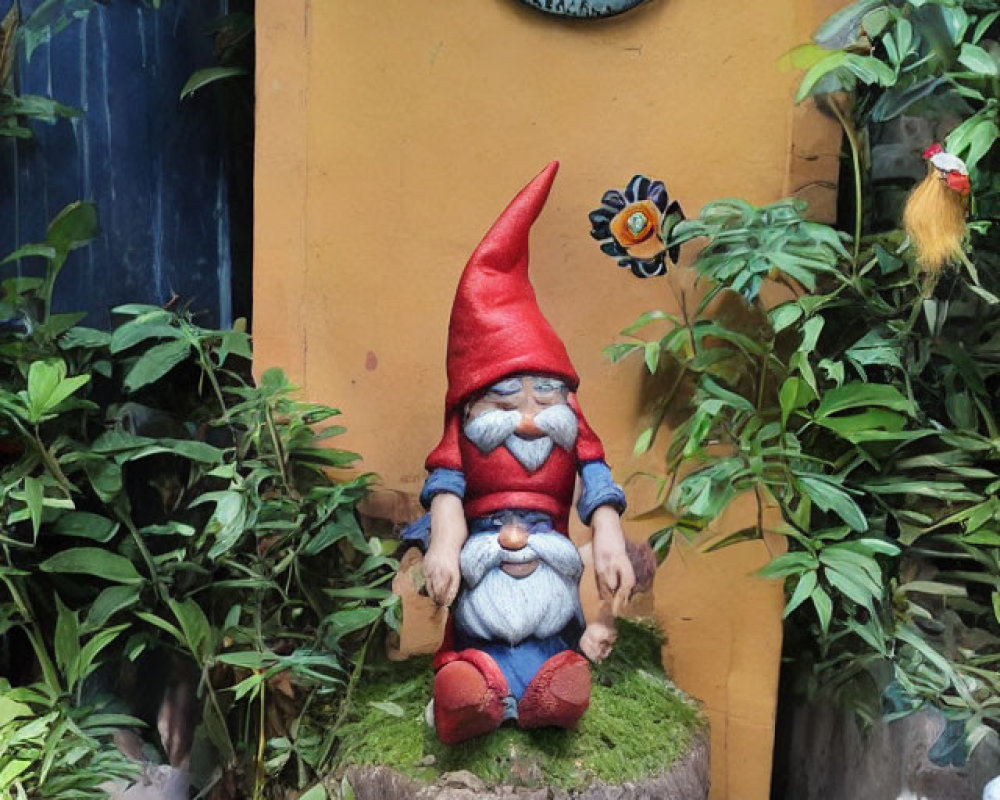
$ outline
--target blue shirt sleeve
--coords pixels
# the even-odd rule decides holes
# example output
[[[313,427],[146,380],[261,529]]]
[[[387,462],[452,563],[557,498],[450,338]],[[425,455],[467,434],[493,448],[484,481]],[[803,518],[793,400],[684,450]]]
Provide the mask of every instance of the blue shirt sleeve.
[[[461,471],[443,468],[437,468],[432,470],[426,479],[419,498],[422,505],[425,509],[429,509],[432,500],[437,494],[446,493],[453,494],[460,498],[464,498],[466,484],[464,475]]]
[[[420,495],[420,502],[425,509],[429,509],[431,502],[436,495],[442,493],[451,493],[463,499],[465,491],[465,481],[463,472],[444,468],[436,468],[427,476]],[[429,546],[430,536],[430,515],[427,513],[405,527],[400,535],[403,541],[419,547],[425,552]]]
[[[626,508],[626,501],[623,489],[614,482],[610,469],[603,460],[594,460],[581,463],[579,470],[582,486],[577,508],[580,517],[585,524],[590,524],[591,517],[598,507],[608,505],[614,507],[620,515]]]

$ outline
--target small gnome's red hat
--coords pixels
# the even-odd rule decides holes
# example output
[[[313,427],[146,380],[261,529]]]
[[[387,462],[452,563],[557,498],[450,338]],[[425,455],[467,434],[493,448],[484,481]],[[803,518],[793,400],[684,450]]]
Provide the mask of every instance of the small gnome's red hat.
[[[541,312],[528,277],[529,233],[547,198],[558,168],[558,161],[553,161],[516,196],[486,234],[466,265],[457,290],[450,319],[447,359],[448,388],[445,410],[450,411],[476,391],[486,388],[508,375],[526,372],[551,375],[564,379],[574,391],[579,382],[564,345]]]

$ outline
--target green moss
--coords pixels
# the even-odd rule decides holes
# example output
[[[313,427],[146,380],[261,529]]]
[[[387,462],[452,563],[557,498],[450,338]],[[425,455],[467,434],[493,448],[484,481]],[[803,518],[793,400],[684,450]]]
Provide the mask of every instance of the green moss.
[[[431,696],[433,677],[428,659],[376,667],[357,692],[354,717],[344,724],[339,766],[381,764],[426,781],[433,781],[444,772],[467,769],[491,785],[503,783],[533,786],[543,782],[565,788],[579,787],[597,781],[618,782],[646,777],[662,772],[687,751],[692,739],[703,726],[696,707],[676,690],[663,673],[660,663],[660,634],[649,625],[620,620],[618,643],[610,659],[592,670],[594,682],[590,707],[576,731],[553,729],[523,731],[508,724],[496,732],[456,746],[444,746],[424,723],[424,710]]]

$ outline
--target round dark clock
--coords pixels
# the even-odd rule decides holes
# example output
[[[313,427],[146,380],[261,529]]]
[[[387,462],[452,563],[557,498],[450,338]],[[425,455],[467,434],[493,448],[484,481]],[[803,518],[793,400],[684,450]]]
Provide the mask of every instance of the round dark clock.
[[[521,0],[525,3],[544,12],[560,16],[584,18],[609,17],[627,11],[641,4],[647,0]]]

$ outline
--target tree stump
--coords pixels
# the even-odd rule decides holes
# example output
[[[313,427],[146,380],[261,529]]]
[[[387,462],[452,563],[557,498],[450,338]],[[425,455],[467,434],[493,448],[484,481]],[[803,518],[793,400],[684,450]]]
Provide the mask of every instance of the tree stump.
[[[419,799],[464,800],[500,798],[627,800],[642,798],[669,800],[704,800],[709,794],[709,758],[707,726],[696,705],[676,688],[663,672],[660,657],[663,636],[651,624],[618,619],[619,639],[613,654],[602,664],[593,667],[591,703],[575,731],[550,729],[522,730],[508,723],[491,733],[454,746],[443,745],[425,722],[425,710],[432,693],[433,677],[428,658],[379,665],[361,682],[348,718],[340,730],[337,768],[329,783],[334,796],[351,796],[341,781],[346,781],[357,800]]]
[[[709,789],[709,750],[706,735],[699,735],[693,742],[688,754],[661,773],[647,778],[614,784],[598,781],[579,789],[540,786],[535,788],[503,784],[491,787],[469,771],[446,773],[432,783],[424,783],[384,766],[350,767],[346,772],[346,776],[358,800],[497,800],[517,798],[521,800],[660,800],[707,800]]]

